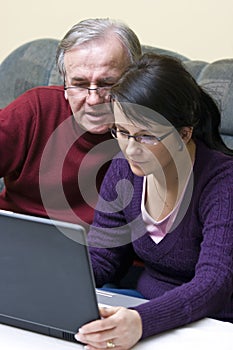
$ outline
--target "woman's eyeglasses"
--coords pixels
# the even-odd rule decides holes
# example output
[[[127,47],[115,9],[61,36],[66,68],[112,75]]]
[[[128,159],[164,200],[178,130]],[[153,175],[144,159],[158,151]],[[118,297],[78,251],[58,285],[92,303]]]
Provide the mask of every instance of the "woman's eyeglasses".
[[[130,135],[130,134],[126,132],[115,128],[111,128],[110,131],[113,137],[118,140],[121,141],[127,141],[131,138],[132,138],[137,142],[141,144],[148,145],[156,145],[168,136],[175,130],[173,129],[171,130],[165,134],[159,137],[158,137],[154,135]]]

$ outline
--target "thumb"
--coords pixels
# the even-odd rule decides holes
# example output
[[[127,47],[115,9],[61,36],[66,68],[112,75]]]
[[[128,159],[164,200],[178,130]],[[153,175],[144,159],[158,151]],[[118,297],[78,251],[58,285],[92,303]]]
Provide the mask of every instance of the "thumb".
[[[120,307],[101,307],[99,308],[100,314],[101,316],[105,318],[110,316],[114,314],[118,311]]]

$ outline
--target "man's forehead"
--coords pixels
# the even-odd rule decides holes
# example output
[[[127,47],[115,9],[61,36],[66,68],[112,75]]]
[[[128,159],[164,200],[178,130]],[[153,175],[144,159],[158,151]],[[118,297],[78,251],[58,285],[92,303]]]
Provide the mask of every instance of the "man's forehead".
[[[106,67],[114,69],[122,69],[126,67],[129,63],[129,58],[126,50],[119,40],[113,38],[112,40],[97,40],[85,43],[75,47],[65,53],[64,58],[64,62],[66,69],[71,69],[75,67],[78,69],[78,67],[83,70],[87,69],[96,70]]]

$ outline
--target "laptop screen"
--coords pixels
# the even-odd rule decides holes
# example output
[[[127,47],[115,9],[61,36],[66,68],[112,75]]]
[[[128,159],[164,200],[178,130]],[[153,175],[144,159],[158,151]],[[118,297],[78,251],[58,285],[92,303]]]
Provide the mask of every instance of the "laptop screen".
[[[73,336],[77,331],[79,327],[86,323],[99,318],[93,275],[87,248],[84,228],[78,225],[71,224],[19,214],[0,211],[0,278],[1,282],[0,289],[0,322],[68,340],[75,341]]]

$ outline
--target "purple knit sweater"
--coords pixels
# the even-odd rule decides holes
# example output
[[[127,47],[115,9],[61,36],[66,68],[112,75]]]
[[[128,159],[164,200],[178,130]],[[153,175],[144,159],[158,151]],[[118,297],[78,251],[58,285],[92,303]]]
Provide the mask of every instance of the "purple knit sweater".
[[[143,324],[143,338],[207,317],[233,322],[233,158],[226,156],[219,152],[208,149],[203,143],[197,142],[196,160],[194,166],[193,189],[190,203],[188,199],[189,186],[183,200],[184,206],[179,209],[184,211],[183,218],[169,234],[158,244],[152,240],[147,232],[141,216],[141,203],[143,178],[135,176],[131,171],[126,160],[120,154],[113,162],[102,184],[101,195],[95,214],[93,225],[88,235],[91,256],[97,287],[101,286],[107,282],[119,280],[125,273],[135,257],[135,253],[145,262],[145,272],[140,276],[137,288],[149,301],[135,308],[140,314]]]

